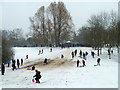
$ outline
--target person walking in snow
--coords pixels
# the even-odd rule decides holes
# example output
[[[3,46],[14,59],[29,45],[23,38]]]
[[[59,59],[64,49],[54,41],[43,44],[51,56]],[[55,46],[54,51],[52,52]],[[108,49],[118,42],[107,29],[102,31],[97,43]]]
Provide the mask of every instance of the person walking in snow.
[[[87,57],[88,53],[87,50],[85,54]]]
[[[79,67],[79,60],[77,60],[77,67]]]
[[[83,59],[85,59],[85,55],[86,56],[84,52],[83,53]]]
[[[42,55],[43,53],[43,48],[42,50]]]
[[[86,66],[85,63],[84,59],[83,61],[82,59],[83,67]]]
[[[1,74],[4,75],[5,71],[5,66],[3,62],[1,65]]]
[[[98,58],[97,61],[97,67],[99,65],[100,67],[100,58]]]
[[[91,54],[94,59],[94,57],[95,53],[92,51],[91,50]]]
[[[21,67],[23,64],[23,59],[21,57]]]
[[[74,58],[74,52],[72,52],[72,58]]]
[[[52,48],[51,47],[50,52],[52,52]]]
[[[109,48],[108,51],[109,59],[111,59],[111,55],[110,50]]]
[[[17,65],[19,69],[19,67],[20,63],[18,58],[17,61]]]
[[[39,79],[41,78],[40,71],[36,70],[35,69],[36,75],[32,76],[35,77],[36,83],[40,83]]]
[[[80,57],[82,57],[82,52],[81,49],[79,55],[80,53]]]
[[[75,51],[75,57],[77,54],[77,48]]]
[[[13,72],[15,68],[15,63],[16,63],[14,59],[12,64],[12,68]]]

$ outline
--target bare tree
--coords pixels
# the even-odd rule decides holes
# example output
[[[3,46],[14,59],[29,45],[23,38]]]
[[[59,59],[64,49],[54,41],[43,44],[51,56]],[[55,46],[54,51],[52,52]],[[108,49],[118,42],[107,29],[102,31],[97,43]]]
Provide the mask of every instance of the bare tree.
[[[29,18],[31,23],[31,28],[32,28],[34,32],[33,31],[33,35],[37,42],[39,41],[39,43],[44,43],[46,46],[49,42],[50,45],[51,43],[57,46],[59,46],[60,43],[62,43],[62,41],[67,40],[71,38],[71,33],[74,28],[74,23],[73,25],[72,20],[70,14],[67,10],[63,2],[57,2],[59,3],[54,2],[50,4],[47,8],[46,10],[43,5],[40,9],[38,9],[37,13],[35,13],[34,17],[31,17]]]

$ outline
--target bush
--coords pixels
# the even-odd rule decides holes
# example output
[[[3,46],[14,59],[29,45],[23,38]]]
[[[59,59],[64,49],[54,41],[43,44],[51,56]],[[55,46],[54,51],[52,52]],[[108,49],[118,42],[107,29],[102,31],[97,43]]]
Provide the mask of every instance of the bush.
[[[12,59],[14,54],[13,53],[12,47],[10,45],[9,41],[5,38],[2,36],[2,62],[6,63],[10,60]]]

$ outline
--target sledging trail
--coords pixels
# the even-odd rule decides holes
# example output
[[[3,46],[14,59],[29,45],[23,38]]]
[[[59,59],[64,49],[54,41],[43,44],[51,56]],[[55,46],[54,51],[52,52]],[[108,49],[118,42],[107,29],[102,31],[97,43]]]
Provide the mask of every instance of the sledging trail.
[[[73,49],[70,49],[68,48],[66,49],[61,52],[56,53],[54,56],[53,55],[51,60],[48,56],[49,60],[48,58],[48,64],[44,64],[44,59],[39,59],[32,61],[30,61],[26,62],[24,66],[19,69],[24,69],[28,67],[32,67],[34,65],[36,68],[49,69],[47,70],[57,68],[62,66],[65,67],[70,67],[74,65],[73,61],[72,60],[74,59],[71,59],[71,53]],[[61,54],[65,55],[64,56],[63,60],[62,58],[61,60]]]

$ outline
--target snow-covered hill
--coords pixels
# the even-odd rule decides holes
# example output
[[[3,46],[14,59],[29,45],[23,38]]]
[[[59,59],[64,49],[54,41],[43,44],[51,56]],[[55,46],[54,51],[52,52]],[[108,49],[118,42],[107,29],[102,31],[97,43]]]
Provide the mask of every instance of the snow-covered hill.
[[[101,61],[101,66],[96,66],[95,68],[97,58],[99,57],[96,54],[94,60],[91,56],[91,51],[93,51],[96,53],[98,52],[94,50],[91,49],[93,48],[81,47],[67,48],[63,49],[57,48],[53,48],[53,52],[50,52],[50,48],[45,48],[47,47],[42,48],[36,47],[26,48],[22,48],[16,47],[18,48],[14,48],[15,54],[15,59],[19,59],[23,58],[25,64],[20,69],[13,71],[12,72],[11,67],[6,67],[6,72],[4,76],[0,76],[2,79],[2,87],[5,88],[118,88],[118,56],[117,51],[118,50],[114,49],[114,54],[112,55],[112,59],[108,59],[107,50],[107,48],[103,49],[103,52],[101,56],[100,55]],[[82,60],[79,56],[80,55],[78,53],[77,55],[73,60],[71,57],[71,52],[76,49],[77,49],[79,53],[79,50],[86,51],[88,51],[89,53],[87,57],[86,63],[86,67],[77,67],[76,64],[77,59]],[[36,66],[37,69],[41,71],[41,73],[42,77],[40,81],[41,82],[40,84],[32,82],[32,78],[35,73],[35,71],[30,70],[26,70],[25,66],[29,66],[34,64],[37,63]],[[43,62],[44,58],[48,58],[50,63],[46,65],[43,64]],[[38,53],[40,49],[44,49],[44,50],[43,54],[39,55],[38,54]],[[25,61],[25,57],[28,53],[29,59]],[[64,55],[64,59],[61,59],[60,56],[62,54]]]

